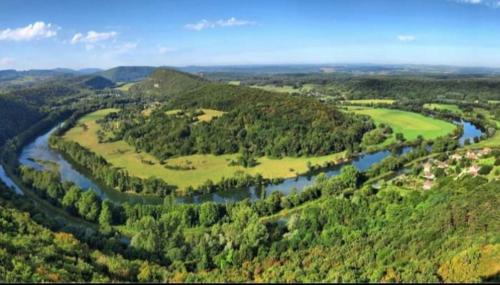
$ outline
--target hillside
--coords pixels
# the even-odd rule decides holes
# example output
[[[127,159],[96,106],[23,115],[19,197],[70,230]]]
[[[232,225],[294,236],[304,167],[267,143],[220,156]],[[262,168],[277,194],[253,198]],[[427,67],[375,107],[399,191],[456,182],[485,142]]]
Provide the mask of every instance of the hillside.
[[[114,87],[114,82],[102,76],[86,76],[78,78],[78,83],[81,87],[85,88],[94,89],[102,89]]]
[[[155,67],[143,66],[121,66],[117,67],[103,71],[97,72],[96,74],[104,77],[114,82],[132,82],[139,81],[149,76],[155,69]]]
[[[130,92],[142,96],[146,95],[159,97],[164,99],[171,96],[181,94],[208,84],[208,82],[200,77],[187,73],[165,68],[158,68],[146,79],[130,88]]]

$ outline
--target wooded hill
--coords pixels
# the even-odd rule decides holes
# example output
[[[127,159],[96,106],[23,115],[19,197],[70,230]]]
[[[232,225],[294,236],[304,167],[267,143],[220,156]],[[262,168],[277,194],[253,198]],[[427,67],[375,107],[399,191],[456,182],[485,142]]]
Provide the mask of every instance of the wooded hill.
[[[132,92],[139,96],[152,96],[160,100],[168,100],[167,106],[154,112],[146,120],[139,112],[124,112],[119,116],[111,115],[106,118],[108,122],[113,120],[121,122],[121,128],[113,130],[118,139],[124,139],[135,147],[152,153],[160,159],[165,159],[172,156],[199,153],[223,154],[245,151],[258,156],[266,155],[274,157],[310,155],[322,155],[354,148],[361,140],[363,134],[373,128],[372,122],[354,115],[339,112],[334,106],[320,103],[313,99],[274,93],[251,88],[235,86],[210,82],[196,76],[168,69],[158,69],[148,79],[132,87]],[[199,108],[217,109],[227,113],[212,121],[193,124],[189,116],[171,116],[166,113],[169,109],[196,109]]]
[[[144,79],[148,77],[155,69],[155,67],[143,66],[121,66],[117,67],[96,73],[96,74],[104,77],[114,82],[130,82],[139,81]]]

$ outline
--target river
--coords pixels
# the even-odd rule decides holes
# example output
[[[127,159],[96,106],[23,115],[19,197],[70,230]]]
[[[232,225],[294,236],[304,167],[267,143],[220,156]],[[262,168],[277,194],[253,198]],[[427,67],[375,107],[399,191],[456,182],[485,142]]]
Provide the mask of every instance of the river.
[[[90,178],[91,177],[87,171],[71,163],[60,153],[52,149],[48,145],[48,139],[57,127],[38,137],[31,143],[23,148],[19,160],[21,164],[30,166],[40,170],[56,166],[60,174],[63,181],[69,181],[74,183],[83,189],[91,189],[97,193],[103,199],[107,198],[114,202],[121,203],[127,201],[131,203],[140,203],[155,204],[162,203],[163,199],[158,197],[137,195],[121,193],[103,186],[103,184]],[[247,198],[253,201],[261,198],[264,190],[266,196],[275,191],[280,191],[287,195],[295,191],[299,192],[309,185],[313,184],[317,175],[311,176],[300,176],[296,178],[286,179],[281,183],[274,185],[269,185],[260,190],[254,187],[229,191],[206,194],[183,198],[177,198],[178,202],[187,203],[201,203],[207,201],[213,201],[219,203],[230,202],[242,200]],[[389,156],[392,152],[385,150],[369,154],[365,154],[358,157],[351,161],[320,171],[330,177],[339,175],[341,168],[347,165],[353,165],[360,171],[366,170],[374,164]],[[461,146],[466,139],[471,139],[481,136],[482,132],[474,125],[465,121],[460,122],[464,128],[464,133],[459,139]],[[17,193],[20,190],[5,173],[0,165],[0,178],[9,186],[15,188]],[[403,154],[411,151],[411,147],[406,147],[399,151]]]

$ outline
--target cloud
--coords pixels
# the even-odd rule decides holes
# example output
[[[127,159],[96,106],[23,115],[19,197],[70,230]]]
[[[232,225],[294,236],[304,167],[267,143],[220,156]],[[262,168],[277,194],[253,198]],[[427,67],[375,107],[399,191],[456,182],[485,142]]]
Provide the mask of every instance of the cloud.
[[[209,21],[205,19],[203,19],[196,23],[190,24],[186,24],[184,27],[189,30],[199,31],[210,28],[225,27],[242,26],[253,25],[257,24],[253,21],[241,20],[234,18],[236,17],[232,17],[228,19],[222,19],[215,21]]]
[[[85,35],[81,34],[83,33],[78,33],[74,35],[71,41],[71,44],[84,43],[90,45],[94,44],[98,42],[109,40],[114,38],[118,35],[117,32],[113,31],[109,32],[101,32],[101,33],[94,31],[90,31]]]
[[[16,61],[12,58],[6,57],[2,57],[4,58],[0,58],[0,68],[8,68],[13,66],[15,62]]]
[[[464,4],[475,5],[480,5],[487,6],[493,8],[500,8],[500,0],[449,0],[451,1]]]
[[[124,54],[136,49],[138,45],[138,43],[136,42],[127,42],[120,45],[115,46],[113,49],[114,49],[114,53],[119,54]]]
[[[412,35],[398,35],[397,37],[399,41],[404,42],[412,42],[416,40],[416,37]]]
[[[24,27],[12,29],[8,28],[4,30],[0,30],[0,41],[28,41],[33,40],[53,37],[57,35],[57,32],[60,28],[51,24],[52,23],[46,23],[42,21],[38,21],[34,23]]]
[[[169,53],[175,51],[175,49],[168,47],[161,46],[159,47],[158,48],[158,53],[160,54],[164,54]]]

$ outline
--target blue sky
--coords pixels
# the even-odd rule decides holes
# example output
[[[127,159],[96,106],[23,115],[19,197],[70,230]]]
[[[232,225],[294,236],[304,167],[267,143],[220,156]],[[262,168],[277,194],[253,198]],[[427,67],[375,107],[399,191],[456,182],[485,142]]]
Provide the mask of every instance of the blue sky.
[[[397,64],[402,63],[500,67],[500,0],[343,0],[231,1],[178,1],[80,0],[46,0],[42,1],[0,0],[0,69],[11,68],[19,69],[64,67],[71,68],[100,67],[105,68],[120,65],[168,65],[175,66],[198,65],[280,64],[318,63],[323,64],[356,63]]]

